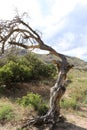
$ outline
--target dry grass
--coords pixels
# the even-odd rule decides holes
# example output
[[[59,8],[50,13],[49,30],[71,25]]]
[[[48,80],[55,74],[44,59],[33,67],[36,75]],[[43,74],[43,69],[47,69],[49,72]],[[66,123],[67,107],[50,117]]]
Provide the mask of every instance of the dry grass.
[[[24,119],[31,118],[31,117],[36,115],[36,113],[33,109],[28,107],[24,108],[24,107],[19,105],[14,101],[19,97],[21,97],[31,92],[41,94],[44,99],[48,101],[49,100],[50,92],[50,88],[54,83],[54,81],[44,81],[42,82],[38,82],[40,83],[35,82],[29,83],[23,83],[15,84],[17,85],[10,89],[12,90],[7,90],[5,89],[3,93],[1,90],[0,99],[0,106],[6,105],[11,106],[12,109],[14,113],[14,117],[11,121],[6,124],[4,124],[4,128],[1,124],[0,126],[0,130],[8,130],[10,129],[15,130],[16,126]],[[87,102],[83,103],[85,102],[81,99],[83,98],[86,102],[87,100],[87,77],[87,72],[82,70],[82,71],[77,70],[75,69],[76,70],[71,70],[69,74],[68,75],[68,83],[67,90],[63,98],[70,98],[74,97],[78,99],[77,102],[78,104],[79,102],[80,109],[74,110],[71,109],[65,110],[65,108],[64,108],[60,111],[65,115],[68,120],[68,123],[66,123],[67,128],[67,130],[71,127],[70,126],[74,127],[74,129],[72,127],[72,130],[85,130],[87,129],[86,121],[87,117]],[[60,130],[65,130],[66,128],[64,128],[60,127]],[[77,126],[72,125],[74,124],[77,124]],[[8,125],[8,129],[7,127]],[[69,125],[69,128],[68,127]]]

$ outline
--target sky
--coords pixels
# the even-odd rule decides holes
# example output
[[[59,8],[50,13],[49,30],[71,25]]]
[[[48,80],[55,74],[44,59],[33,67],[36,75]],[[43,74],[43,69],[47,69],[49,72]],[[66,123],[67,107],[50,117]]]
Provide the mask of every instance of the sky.
[[[45,43],[46,44],[52,47],[57,51],[60,53],[62,53],[69,56],[77,57],[86,61],[87,61],[87,0],[0,0],[0,19],[6,20],[11,19],[16,15],[16,9],[20,15],[24,12],[26,12],[29,14],[30,18],[30,24],[36,31],[36,29],[42,32],[42,39]],[[44,53],[41,51],[36,51],[39,52]]]

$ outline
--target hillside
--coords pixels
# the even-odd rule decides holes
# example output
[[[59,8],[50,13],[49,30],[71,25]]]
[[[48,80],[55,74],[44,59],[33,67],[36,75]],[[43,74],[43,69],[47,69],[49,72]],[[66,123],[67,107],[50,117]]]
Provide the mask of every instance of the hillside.
[[[75,57],[66,56],[67,59],[69,63],[74,65],[74,68],[80,69],[87,70],[87,62],[86,62],[83,60],[79,58]],[[58,58],[58,57],[54,55],[50,54],[49,55],[47,54],[39,54],[35,53],[36,56],[47,63],[51,63],[53,59],[54,61],[54,59],[57,60],[61,60],[59,59]],[[30,52],[24,49],[21,50],[19,50],[18,53],[19,55],[23,55],[28,53]]]
[[[66,56],[67,59],[69,63],[74,65],[74,68],[78,69],[87,70],[87,62],[79,58],[75,57]],[[47,54],[40,54],[34,53],[38,58],[47,63],[51,63],[53,59],[54,61],[54,59],[57,60],[61,60],[59,59],[58,58],[58,57],[54,55],[50,54],[49,55]],[[21,49],[17,48],[15,50],[15,48],[12,50],[7,50],[3,56],[0,56],[0,59],[2,59],[6,57],[9,53],[9,52],[13,52],[12,53],[17,55],[22,56],[30,52],[25,49]]]
[[[38,110],[37,112],[32,106],[28,104],[25,106],[23,105],[27,102],[28,103],[27,93],[28,94],[32,93],[41,95],[41,96],[46,104],[49,106],[50,88],[51,87],[55,84],[56,76],[55,79],[49,79],[49,80],[46,78],[40,81],[34,80],[31,82],[22,82],[14,83],[7,87],[5,85],[1,85],[0,88],[0,130],[17,130],[17,129],[20,125],[24,123],[24,121],[34,117],[38,114]],[[87,71],[85,71],[87,66],[87,63],[79,59],[75,58],[71,58],[67,57],[70,63],[75,65],[74,69],[70,70],[70,71],[67,76],[66,89],[67,87],[66,92],[62,98],[61,103],[61,114],[66,118],[65,122],[59,122],[55,128],[52,130],[87,130],[87,85]],[[53,59],[57,59],[58,58],[52,55],[45,55],[37,54],[37,58],[38,56],[39,58],[47,63],[50,63]],[[36,127],[30,127],[27,129],[23,129],[26,130],[50,130],[50,126],[39,126],[38,128]],[[27,53],[26,49],[18,52],[18,55],[21,56]],[[4,56],[0,58],[2,59],[6,56],[4,54]],[[21,101],[22,102],[18,102],[20,97]]]
[[[69,63],[74,65],[74,68],[80,69],[87,70],[87,62],[85,62],[85,61],[75,57],[71,57],[67,56],[67,59]],[[49,55],[45,54],[36,54],[39,58],[47,63],[51,63],[51,61],[55,59],[56,60],[58,60],[58,57],[55,56],[50,54]]]

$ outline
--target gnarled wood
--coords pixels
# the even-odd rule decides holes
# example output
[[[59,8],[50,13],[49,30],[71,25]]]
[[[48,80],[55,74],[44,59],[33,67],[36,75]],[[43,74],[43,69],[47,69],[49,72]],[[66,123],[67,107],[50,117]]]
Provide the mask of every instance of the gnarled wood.
[[[34,30],[32,28],[28,23],[24,22],[21,17],[17,16],[11,21],[1,21],[0,24],[0,44],[2,53],[4,53],[5,48],[6,50],[5,46],[9,44],[10,45],[14,45],[22,47],[26,49],[35,48],[39,48],[39,49],[48,51],[53,54],[57,56],[62,60],[60,61],[58,61],[54,60],[53,63],[57,65],[58,71],[58,77],[56,82],[54,86],[51,88],[50,93],[50,105],[48,113],[46,115],[39,117],[36,118],[31,120],[27,123],[26,123],[21,127],[23,128],[29,126],[27,125],[36,124],[41,124],[45,123],[46,124],[50,123],[54,124],[59,120],[60,114],[60,100],[63,95],[64,94],[66,89],[65,86],[65,80],[68,72],[73,66],[68,63],[66,58],[65,55],[61,54],[57,52],[51,47],[45,44],[42,40],[38,33]]]
[[[50,93],[50,106],[49,110],[46,115],[39,117],[38,117],[34,119],[29,120],[29,121],[22,126],[22,128],[24,128],[28,126],[33,124],[34,125],[50,124],[52,125],[53,123],[53,127],[59,120],[60,122],[60,100],[63,95],[64,94],[66,89],[64,85],[64,84],[66,77],[67,72],[73,67],[73,65],[69,65],[69,63],[66,67],[62,67],[64,66],[63,62],[52,61],[56,64],[57,64],[57,67],[59,71],[57,80],[54,86],[51,88]]]
[[[46,50],[59,57],[63,60],[62,61],[66,62],[67,61],[64,55],[57,52],[51,47],[45,44],[41,39],[38,33],[29,26],[31,25],[29,25],[22,20],[23,19],[19,17],[15,17],[12,21],[1,21],[0,25],[1,29],[0,34],[0,42],[2,46],[2,53],[4,52],[5,46],[6,44],[15,45],[22,47],[26,49],[34,48],[38,48],[44,50]],[[6,33],[3,33],[4,32]],[[38,45],[35,45],[36,44]]]

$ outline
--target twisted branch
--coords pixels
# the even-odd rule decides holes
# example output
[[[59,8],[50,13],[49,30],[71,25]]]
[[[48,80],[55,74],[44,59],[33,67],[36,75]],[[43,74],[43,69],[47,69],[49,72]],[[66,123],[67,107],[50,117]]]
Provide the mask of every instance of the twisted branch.
[[[57,56],[60,58],[61,58],[62,61],[67,62],[65,55],[61,54],[57,52],[51,47],[45,44],[42,40],[38,33],[34,30],[32,28],[30,25],[23,21],[21,17],[16,17],[11,21],[6,21],[2,22],[1,20],[0,27],[1,27],[0,34],[1,43],[0,43],[2,47],[2,53],[4,53],[5,47],[6,44],[15,45],[22,47],[26,49],[35,48],[39,48],[39,49],[48,51]],[[34,41],[34,42],[30,40],[28,39],[33,39]],[[19,43],[18,39],[21,39]],[[25,43],[23,42],[25,39]],[[33,45],[30,44],[34,43],[33,44]],[[19,35],[16,34],[18,33]]]
[[[29,126],[27,125],[35,124],[39,124],[43,123],[47,124],[50,123],[54,124],[59,120],[60,112],[60,100],[63,95],[65,92],[65,87],[64,83],[68,72],[73,66],[68,63],[65,55],[61,54],[56,51],[51,47],[45,44],[42,40],[38,33],[34,30],[33,30],[31,26],[22,19],[22,17],[17,16],[11,21],[1,21],[0,24],[0,44],[2,53],[4,53],[4,52],[6,45],[14,45],[22,47],[26,49],[29,49],[34,48],[32,49],[38,48],[42,50],[44,50],[48,51],[52,54],[56,55],[57,56],[62,60],[60,61],[55,61],[54,59],[53,63],[57,65],[58,71],[59,71],[57,80],[54,86],[51,88],[50,93],[50,107],[48,113],[46,115],[39,117],[36,118],[31,120],[27,123],[26,123],[21,127],[23,128]]]

